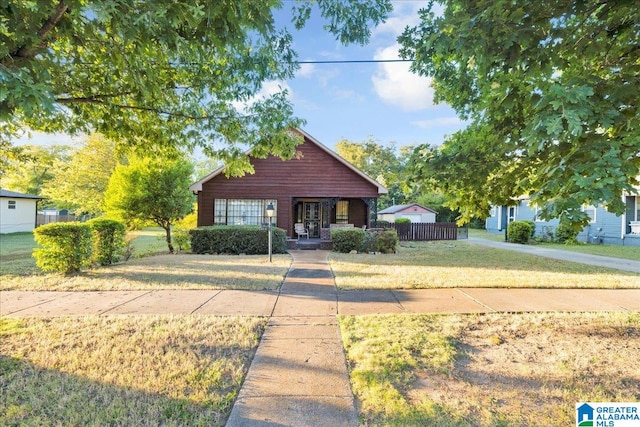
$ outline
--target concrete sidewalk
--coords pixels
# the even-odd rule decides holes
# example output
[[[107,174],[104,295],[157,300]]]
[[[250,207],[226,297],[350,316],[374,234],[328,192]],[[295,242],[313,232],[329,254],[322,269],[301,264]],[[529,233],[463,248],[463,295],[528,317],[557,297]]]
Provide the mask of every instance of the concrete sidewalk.
[[[640,311],[640,289],[603,290],[597,289],[504,289],[470,288],[413,290],[337,291],[327,258],[328,251],[292,251],[294,261],[279,292],[271,291],[261,292],[222,290],[183,290],[84,292],[26,292],[6,291],[0,293],[0,315],[14,317],[45,316],[149,314],[248,315],[269,317],[269,322],[226,426],[358,426],[358,416],[351,390],[336,314],[412,313],[463,313],[547,311]]]
[[[498,242],[481,238],[470,238],[466,239],[471,243],[490,247],[515,251],[543,257],[574,262],[588,265],[611,268],[626,271],[640,273],[640,260],[632,260],[610,257],[582,253],[557,249],[546,248],[532,245],[526,245],[503,242]]]

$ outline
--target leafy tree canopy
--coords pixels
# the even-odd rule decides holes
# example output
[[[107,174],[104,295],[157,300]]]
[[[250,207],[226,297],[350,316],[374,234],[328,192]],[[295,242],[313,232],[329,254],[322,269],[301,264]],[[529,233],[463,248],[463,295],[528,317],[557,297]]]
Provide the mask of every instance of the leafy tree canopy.
[[[304,122],[295,117],[285,91],[256,99],[264,81],[291,78],[297,67],[291,36],[285,29],[276,28],[272,11],[291,5],[293,21],[298,28],[303,27],[312,12],[309,2],[291,3],[278,0],[245,0],[223,1],[195,0],[174,1],[156,0],[55,0],[41,1],[7,0],[0,5],[0,146],[10,157],[18,155],[9,141],[26,128],[48,132],[99,132],[109,139],[141,149],[170,150],[176,147],[202,147],[205,153],[227,162],[234,161],[231,173],[240,174],[252,168],[244,154],[247,144],[256,156],[276,155],[291,158],[299,140],[287,131],[300,125]],[[317,0],[317,8],[328,23],[324,26],[342,42],[366,43],[370,35],[369,27],[383,21],[391,10],[390,0],[363,1]]]
[[[586,216],[580,209],[581,205],[603,203],[613,212],[623,213],[622,193],[637,185],[640,174],[640,78],[640,10],[636,2],[591,0],[568,2],[543,0],[539,2],[495,0],[437,0],[420,12],[420,24],[404,31],[400,39],[402,57],[414,59],[413,71],[433,78],[437,101],[445,101],[456,109],[461,118],[470,120],[470,126],[452,137],[439,149],[423,145],[417,149],[412,163],[419,177],[437,182],[460,209],[463,222],[475,214],[487,215],[489,203],[508,204],[515,197],[528,194],[534,203],[543,208],[541,215],[546,218],[563,217],[576,225],[585,224]],[[444,13],[434,13],[438,6],[443,6]]]
[[[124,157],[117,155],[114,142],[108,140],[99,134],[92,134],[84,142],[83,146],[77,149],[66,158],[57,159],[53,178],[45,184],[41,193],[59,208],[71,209],[77,213],[84,213],[92,215],[99,215],[102,211],[104,194],[107,188],[110,178],[116,167]]]
[[[405,202],[405,191],[409,192],[404,174],[404,166],[412,151],[412,147],[401,147],[397,149],[394,142],[384,145],[370,137],[369,141],[355,142],[344,139],[336,143],[335,147],[338,154],[352,164],[383,185],[389,190],[389,194],[382,196],[380,202],[382,206],[388,206],[394,204],[400,204]]]
[[[111,176],[107,189],[104,195],[104,209],[108,216],[122,220],[128,224],[151,222],[163,228],[166,234],[166,241],[170,252],[174,251],[171,236],[171,225],[191,212],[194,201],[194,195],[188,190],[192,178],[193,168],[190,162],[183,158],[142,157],[130,156],[128,164],[117,165],[114,172]]]
[[[7,161],[1,181],[1,185],[4,189],[36,195],[43,195],[43,190],[54,178],[58,172],[61,164],[69,162],[71,149],[68,145],[43,147],[34,145],[20,146],[22,157],[18,159],[14,158]],[[45,207],[52,205],[46,201],[38,206]]]

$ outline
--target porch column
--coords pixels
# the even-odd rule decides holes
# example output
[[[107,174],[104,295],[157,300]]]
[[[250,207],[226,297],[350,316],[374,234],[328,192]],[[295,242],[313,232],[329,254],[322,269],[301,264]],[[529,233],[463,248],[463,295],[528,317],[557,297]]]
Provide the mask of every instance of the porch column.
[[[367,205],[367,212],[366,225],[369,229],[373,218],[373,222],[377,223],[377,214],[378,210],[377,205],[378,198],[362,198],[363,202]]]

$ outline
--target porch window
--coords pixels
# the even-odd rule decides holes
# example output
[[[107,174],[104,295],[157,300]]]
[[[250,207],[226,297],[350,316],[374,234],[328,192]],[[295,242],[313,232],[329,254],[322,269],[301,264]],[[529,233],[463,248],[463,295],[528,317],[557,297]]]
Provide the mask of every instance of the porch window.
[[[345,224],[349,223],[348,213],[349,211],[349,203],[350,202],[341,200],[337,202],[336,207],[336,223],[341,224]]]
[[[589,223],[595,223],[596,221],[596,207],[592,205],[583,205],[582,208],[583,212],[585,212],[589,217],[590,218]]]
[[[214,216],[215,224],[238,225],[258,225],[266,223],[268,219],[266,215],[266,208],[269,203],[272,203],[277,212],[277,201],[270,199],[216,199],[214,205]]]

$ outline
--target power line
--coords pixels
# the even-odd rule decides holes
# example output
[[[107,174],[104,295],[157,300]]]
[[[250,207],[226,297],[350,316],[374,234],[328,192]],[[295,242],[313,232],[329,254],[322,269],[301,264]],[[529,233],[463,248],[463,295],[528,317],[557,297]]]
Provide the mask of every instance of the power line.
[[[387,60],[319,60],[297,61],[292,61],[292,63],[303,64],[337,64],[360,63],[392,63],[411,62],[415,61],[411,59],[389,59]]]

